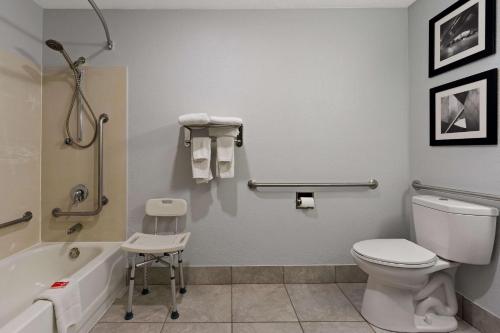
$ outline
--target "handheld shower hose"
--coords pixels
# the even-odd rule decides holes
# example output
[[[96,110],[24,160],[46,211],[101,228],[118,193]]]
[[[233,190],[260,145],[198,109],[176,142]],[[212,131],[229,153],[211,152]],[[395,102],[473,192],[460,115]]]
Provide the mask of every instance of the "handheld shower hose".
[[[85,58],[79,57],[77,61],[73,62],[65,50],[62,44],[55,40],[50,39],[46,41],[46,45],[53,50],[61,53],[73,72],[75,82],[75,86],[72,98],[66,118],[65,123],[65,128],[66,136],[65,143],[68,145],[72,145],[82,149],[90,147],[96,141],[97,135],[98,121],[93,110],[81,88],[81,78],[82,74],[78,67],[85,62]],[[91,140],[85,144],[78,143],[73,137],[70,130],[70,121],[74,106],[79,96],[81,97],[87,107],[86,109],[89,116],[90,116],[94,131]]]

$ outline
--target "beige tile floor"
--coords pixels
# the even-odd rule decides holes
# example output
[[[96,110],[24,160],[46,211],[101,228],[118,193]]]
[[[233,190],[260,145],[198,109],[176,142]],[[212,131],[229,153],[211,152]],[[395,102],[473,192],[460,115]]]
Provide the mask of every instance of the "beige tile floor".
[[[178,294],[178,305],[180,316],[178,320],[172,321],[169,315],[170,295],[168,287],[163,285],[152,285],[150,295],[140,295],[141,285],[137,288],[134,300],[134,318],[128,322],[124,320],[126,297],[117,300],[90,333],[303,333],[386,333],[388,332],[367,324],[359,313],[365,284],[361,283],[339,283],[337,284],[244,284],[222,285],[189,285],[187,294],[182,295]],[[456,333],[480,333],[461,320]]]

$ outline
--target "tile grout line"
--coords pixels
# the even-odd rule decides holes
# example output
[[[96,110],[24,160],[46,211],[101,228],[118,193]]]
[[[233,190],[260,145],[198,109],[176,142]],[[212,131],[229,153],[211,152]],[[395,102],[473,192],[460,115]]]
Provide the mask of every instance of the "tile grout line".
[[[302,325],[302,323],[298,315],[292,300],[288,290],[286,284],[283,283],[284,287],[288,297],[289,297],[290,304],[291,304],[295,314],[298,322],[301,329],[302,333],[305,333],[304,329]]]
[[[368,324],[370,330],[374,333],[376,333],[371,324],[368,322],[366,320],[362,314],[357,308],[355,305],[347,295],[344,291],[339,285],[337,282],[336,284],[338,288],[344,296],[363,319],[363,322],[367,323],[367,326]]]

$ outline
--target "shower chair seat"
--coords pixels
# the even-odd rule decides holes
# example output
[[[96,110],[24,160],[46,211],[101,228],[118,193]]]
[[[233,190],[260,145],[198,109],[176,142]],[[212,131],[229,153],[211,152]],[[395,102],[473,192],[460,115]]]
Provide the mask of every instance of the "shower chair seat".
[[[136,268],[143,267],[144,273],[144,283],[142,294],[145,295],[149,293],[147,267],[154,263],[159,263],[168,266],[170,271],[170,279],[172,298],[172,305],[171,318],[175,319],[179,318],[179,314],[177,310],[176,293],[175,262],[177,257],[177,264],[179,269],[180,291],[181,295],[187,292],[184,283],[182,254],[187,244],[190,237],[190,232],[163,235],[158,233],[158,217],[176,217],[176,232],[177,230],[177,217],[185,215],[187,210],[187,204],[185,200],[177,199],[161,198],[163,199],[151,199],[146,202],[146,215],[155,217],[155,230],[154,234],[149,234],[137,232],[121,245],[121,248],[128,253],[133,254],[131,258],[131,267],[127,310],[125,316],[125,320],[129,320],[133,318],[132,306],[134,289],[135,275]],[[136,264],[137,255],[143,257],[143,262]],[[168,257],[168,261],[164,259]]]
[[[160,254],[177,252],[184,250],[185,246],[186,246],[190,236],[190,232],[171,235],[161,235],[138,233],[138,232],[133,235],[125,242],[120,247],[127,252],[143,254]]]

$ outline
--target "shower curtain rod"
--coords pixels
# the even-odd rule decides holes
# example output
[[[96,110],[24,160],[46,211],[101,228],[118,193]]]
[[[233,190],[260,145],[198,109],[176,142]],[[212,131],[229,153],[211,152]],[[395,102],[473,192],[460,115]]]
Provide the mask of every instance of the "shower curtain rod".
[[[101,11],[93,0],[88,0],[88,1],[93,8],[100,20],[102,24],[106,35],[107,43],[107,48],[108,50],[112,50],[113,48],[113,42],[111,39],[108,27],[104,17]]]

